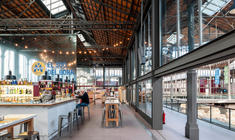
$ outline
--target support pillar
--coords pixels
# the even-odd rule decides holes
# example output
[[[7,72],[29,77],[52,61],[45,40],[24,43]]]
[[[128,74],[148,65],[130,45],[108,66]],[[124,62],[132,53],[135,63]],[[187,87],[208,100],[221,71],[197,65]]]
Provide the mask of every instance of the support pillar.
[[[105,89],[105,67],[103,67],[103,89]]]
[[[163,117],[162,119],[163,111],[162,98],[163,94],[162,85],[162,77],[160,78],[154,78],[153,81],[153,94],[152,101],[153,99],[152,106],[152,122],[153,120],[152,124],[152,128],[156,130],[162,130],[163,128]]]
[[[191,140],[199,140],[199,129],[197,123],[197,75],[195,70],[189,70],[187,73],[187,122],[185,128],[185,136]]]
[[[19,53],[16,49],[15,54],[15,58],[14,56],[15,60],[14,58],[15,66],[15,75],[18,80],[20,79],[19,66]]]

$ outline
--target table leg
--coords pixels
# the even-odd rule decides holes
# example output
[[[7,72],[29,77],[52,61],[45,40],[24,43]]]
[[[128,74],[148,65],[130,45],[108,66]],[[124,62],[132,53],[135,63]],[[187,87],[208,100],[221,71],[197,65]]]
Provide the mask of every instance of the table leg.
[[[33,119],[30,119],[28,123],[28,131],[34,131],[34,123]]]
[[[11,138],[15,137],[14,136],[14,129],[15,128],[11,127],[7,129],[9,134],[10,134]]]
[[[108,127],[108,122],[109,120],[108,115],[109,107],[107,103],[105,106],[106,108],[105,112],[106,110],[105,117],[105,126]]]
[[[116,111],[116,127],[120,126],[119,125],[119,112],[118,105],[115,105]]]

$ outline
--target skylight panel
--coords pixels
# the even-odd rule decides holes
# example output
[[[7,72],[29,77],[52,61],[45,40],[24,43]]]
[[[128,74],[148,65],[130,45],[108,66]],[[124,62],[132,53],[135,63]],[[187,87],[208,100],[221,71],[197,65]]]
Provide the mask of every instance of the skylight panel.
[[[212,16],[219,11],[228,4],[231,0],[206,0],[208,1],[204,3],[201,8],[202,12],[203,13],[207,15]]]
[[[66,8],[62,0],[41,0],[47,8],[51,13],[52,14],[54,15],[55,14],[62,12],[66,10]]]

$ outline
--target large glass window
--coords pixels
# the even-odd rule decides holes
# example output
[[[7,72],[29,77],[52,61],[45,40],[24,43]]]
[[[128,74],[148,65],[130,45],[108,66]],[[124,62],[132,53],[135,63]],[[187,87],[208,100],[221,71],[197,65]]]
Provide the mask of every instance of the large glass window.
[[[200,0],[190,3],[193,10],[192,17],[194,17],[194,20],[189,20],[190,16],[189,17],[188,10],[189,6],[187,1],[176,0],[169,2],[165,0],[162,0],[162,23],[161,21],[162,43],[162,64],[165,64],[187,53],[192,50],[197,48],[204,44],[205,44],[217,38],[222,35],[234,30],[234,26],[233,25],[234,21],[233,14],[230,13],[231,7],[234,1],[232,0]],[[188,43],[189,40],[193,40],[193,46],[189,46]],[[188,35],[189,31],[194,35]],[[192,21],[190,25],[189,21]],[[193,37],[190,39],[187,37]]]
[[[4,63],[4,75],[8,75],[9,71],[12,71],[12,74],[15,74],[15,64],[14,59],[15,61],[15,55],[14,51],[10,50],[6,50],[5,52]]]
[[[27,64],[28,62],[27,57],[21,54],[19,54],[19,69],[20,79],[27,79],[28,74],[28,70],[30,69],[27,68]]]
[[[143,24],[138,34],[139,41],[138,45],[138,53],[139,65],[140,75],[143,75],[151,71],[152,69],[152,35],[151,26],[152,28],[151,21],[151,9],[150,9],[147,14],[145,18],[144,19]]]
[[[31,60],[30,58],[28,67],[29,75],[29,81],[34,82],[38,81],[38,77],[32,73],[31,66],[32,68],[33,63],[37,61],[38,60],[32,59]]]
[[[150,117],[151,117],[152,113],[152,80],[148,80],[146,81],[140,82],[138,86],[139,86],[139,109],[145,113]]]

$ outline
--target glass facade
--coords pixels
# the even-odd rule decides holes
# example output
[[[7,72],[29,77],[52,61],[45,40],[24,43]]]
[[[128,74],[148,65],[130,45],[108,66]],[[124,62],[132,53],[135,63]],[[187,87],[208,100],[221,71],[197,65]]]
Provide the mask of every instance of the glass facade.
[[[103,77],[105,72],[105,86],[120,86],[122,83],[122,68],[104,68],[106,69],[100,68],[77,68],[77,76],[78,86],[82,87],[93,86],[93,85],[98,86],[103,86],[104,82],[102,81],[104,81]]]
[[[150,117],[153,117],[151,116],[152,114],[152,88],[153,90],[152,85],[152,80],[148,80],[141,82],[138,84],[139,104],[138,108],[143,112]]]
[[[152,69],[152,33],[151,28],[152,26],[151,21],[152,23],[151,13],[151,9],[150,9],[147,14],[145,18],[144,17],[143,26],[142,24],[141,28],[138,33],[138,39],[139,41],[138,46],[138,50],[139,68],[139,75],[143,75],[151,71]]]
[[[233,21],[231,20],[232,16],[229,16],[230,7],[233,1],[231,0],[207,0],[203,1],[201,0],[192,2],[193,7],[193,11],[192,16],[194,20],[191,20],[191,28],[189,22],[190,17],[188,13],[187,1],[177,0],[169,2],[162,0],[162,18],[161,22],[162,40],[162,47],[161,45],[162,53],[162,64],[165,64],[187,53],[191,50],[195,49],[233,30],[234,29],[232,25]],[[192,36],[193,44],[192,49],[188,48],[190,47],[188,43],[189,39],[188,32],[191,31],[194,35]]]

